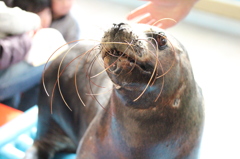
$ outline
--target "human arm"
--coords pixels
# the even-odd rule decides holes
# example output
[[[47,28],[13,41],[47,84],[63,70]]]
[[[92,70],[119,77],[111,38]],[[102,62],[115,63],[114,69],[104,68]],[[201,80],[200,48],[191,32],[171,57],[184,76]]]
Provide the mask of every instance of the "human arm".
[[[7,38],[0,39],[0,70],[4,69],[20,61],[24,60],[25,57],[31,46],[31,40],[32,40],[28,33],[27,33],[19,35],[6,37]]]
[[[132,11],[127,17],[128,20],[133,20],[137,18],[138,18],[136,22],[141,23],[145,23],[151,25],[155,25],[164,29],[168,28],[173,26],[179,22],[184,18],[185,18],[190,11],[194,5],[198,0],[144,0],[149,2],[142,6]]]

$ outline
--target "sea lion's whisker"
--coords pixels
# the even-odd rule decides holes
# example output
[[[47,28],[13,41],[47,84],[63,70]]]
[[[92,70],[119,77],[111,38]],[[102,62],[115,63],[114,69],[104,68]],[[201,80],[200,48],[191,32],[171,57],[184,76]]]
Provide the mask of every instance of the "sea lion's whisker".
[[[124,53],[123,53],[119,56],[111,53],[111,50],[107,50],[104,46],[105,45],[101,45],[103,46],[101,47],[107,51],[104,51],[106,55],[107,54],[111,56],[119,58],[118,59],[115,61],[110,65],[105,68],[105,67],[103,67],[104,69],[100,72],[95,75],[94,75],[89,78],[94,78],[98,76],[104,72],[107,71],[109,73],[115,74],[113,72],[109,71],[108,70],[114,65],[115,65],[118,60],[120,58],[124,56]],[[101,42],[101,44],[120,44],[129,45],[128,43],[120,42]],[[127,50],[126,48],[125,52]],[[114,49],[113,51],[115,51]]]
[[[91,83],[91,78],[87,78],[89,79],[89,83],[90,95],[93,99],[98,103],[103,110],[107,110],[106,109],[98,100],[94,95],[92,95],[90,94],[94,94],[93,91]],[[92,68],[92,66],[89,66],[90,71],[89,69],[89,74],[91,74]],[[95,64],[93,63],[89,64],[91,65]]]
[[[71,47],[64,55],[63,58],[62,58],[58,68],[58,72],[57,76],[58,74],[57,82],[60,95],[62,99],[65,104],[69,109],[70,110],[72,111],[70,107],[66,101],[63,95],[61,90],[60,81],[59,82],[60,78],[60,69],[64,59],[65,59],[66,55],[70,52],[72,48],[79,44],[80,41],[77,42],[77,43],[72,46]],[[80,55],[75,58],[70,63],[76,59],[81,56],[85,56],[88,52],[88,51]],[[78,96],[80,100],[83,104],[84,105],[85,105],[81,98],[79,94],[78,95]],[[51,106],[52,108],[52,103],[53,101],[52,102],[53,97],[51,100]]]
[[[51,97],[51,103],[50,101],[51,105],[50,103],[51,110],[51,114],[53,113],[52,110],[53,105],[52,107],[53,103],[52,105],[53,102],[53,99],[56,86],[58,82],[56,79],[54,86],[52,90]],[[59,77],[60,78],[64,72],[67,67],[75,60],[80,56],[83,56],[81,55],[80,55],[76,57],[69,62],[62,70]]]
[[[69,44],[67,43],[61,46],[57,49],[56,48],[56,52],[55,50],[50,57],[48,59],[45,65],[44,64],[44,69],[42,77],[42,82],[44,90],[48,97],[49,95],[49,94],[46,88],[45,79],[45,74],[47,66],[47,65],[51,59],[54,54],[59,50],[65,46]]]
[[[42,76],[42,80],[43,88],[45,92],[47,95],[48,96],[50,96],[47,90],[45,82],[45,76],[46,68],[48,67],[46,67],[49,62],[54,54],[59,50],[65,46],[72,43],[77,42],[84,41],[85,40],[99,42],[98,40],[90,39],[81,39],[77,40],[71,41],[61,46],[57,49],[55,49],[57,50],[53,52],[51,56],[50,56],[46,62],[46,64],[44,66],[43,75]]]
[[[106,53],[112,56],[117,58],[118,57],[120,56],[113,54],[117,51],[115,50],[114,49],[112,54],[111,51],[109,51]]]
[[[105,49],[107,48],[102,44],[113,44],[110,42],[106,42],[108,43],[101,43],[102,45],[101,44],[102,48],[106,51],[104,51],[105,53],[103,57],[102,56],[104,62],[104,60],[105,56],[109,56],[108,55],[115,57],[119,57],[116,55],[111,53],[112,50]],[[103,68],[105,69],[94,76],[90,77],[93,78],[94,78],[94,77],[99,75],[100,74],[101,74],[106,71],[106,72],[111,73],[115,75],[113,72],[107,70],[111,69],[109,68],[112,67],[116,63],[118,59],[117,60],[112,63],[112,64],[107,67],[105,66],[105,62]],[[113,50],[114,52],[117,50]],[[102,50],[101,52],[103,52]]]
[[[126,49],[124,50],[120,56],[119,55],[116,61],[114,61],[114,63],[120,60],[120,58],[125,57],[125,56],[129,57],[130,56],[126,54],[126,53],[130,46],[132,48],[131,44],[132,46],[132,44],[129,43],[126,41],[123,43],[122,44],[128,45]],[[123,70],[121,70],[121,72],[116,76],[120,76],[122,74]],[[131,72],[131,71],[132,70],[128,71]],[[112,73],[112,72],[111,71],[111,73]]]
[[[83,106],[87,106],[86,105],[82,99],[80,94],[78,90],[77,79],[77,71],[79,67],[80,63],[80,59],[79,61],[75,68],[74,81],[76,92],[79,99],[83,105]],[[89,50],[85,52],[83,58],[86,54],[90,54],[98,45],[94,46],[91,50],[90,48]],[[81,56],[80,54],[78,57]]]
[[[164,76],[171,70],[175,63],[175,60],[174,60],[171,65],[169,69],[161,75],[155,78],[160,78]],[[167,39],[170,44],[172,47],[171,48],[174,54],[174,56],[176,56],[176,52],[171,42],[169,42],[171,41]]]
[[[94,64],[96,61],[96,60],[100,59],[97,57],[102,53],[97,53],[94,57],[90,63],[90,64],[87,71],[87,75],[85,76],[87,76],[89,80],[89,84],[90,88],[89,87],[90,90],[88,91],[93,93],[89,93],[85,95],[89,95],[98,102],[100,106],[104,109],[105,109],[95,97],[92,96],[97,95],[102,95],[100,94],[94,94],[92,90],[91,83],[100,88],[105,88],[107,87],[103,87],[98,85],[92,81],[90,76],[91,72],[92,69]],[[111,88],[110,90],[112,90]]]
[[[103,59],[101,58],[97,58],[98,63],[101,67],[102,65],[102,68],[104,68]],[[96,54],[96,56],[100,56],[101,54],[101,52],[100,52]]]
[[[132,73],[132,71],[135,67],[137,63],[137,56],[135,51],[133,47],[135,45],[131,44],[133,43],[133,39],[130,43],[126,41],[125,42],[130,45],[126,48],[126,52],[128,48],[128,47],[132,47],[131,48],[134,53],[133,52],[134,58],[134,64],[130,71],[126,74],[129,74],[131,71]],[[124,52],[123,53],[124,55]]]
[[[161,67],[160,59],[159,61],[157,53],[158,47],[156,47],[154,46],[156,45],[157,46],[157,41],[152,37],[147,38],[149,39],[137,39],[139,40],[143,40],[150,44],[151,44],[154,49],[156,53],[155,53],[150,50],[148,50],[148,52],[154,54],[152,55],[156,57],[156,61],[157,59],[159,64],[160,64]],[[149,42],[150,39],[154,41],[155,42],[155,45],[153,44],[150,40]],[[151,85],[152,86],[153,85],[155,80],[157,79],[155,78]],[[156,64],[155,67],[157,67]]]
[[[145,88],[142,92],[137,98],[133,100],[134,102],[138,100],[146,91],[150,84],[153,78],[157,68],[157,66],[155,66],[152,74]],[[156,59],[156,61],[157,61],[157,60]],[[157,64],[157,63],[156,62],[156,64]]]
[[[50,101],[51,105],[50,103],[51,115],[53,113],[52,109],[53,105],[53,99],[56,86],[58,82],[57,78],[56,81],[53,87],[51,95],[51,103]],[[67,67],[77,58],[79,58],[77,57],[73,59],[63,68],[63,70],[58,74],[59,78],[60,78]],[[67,51],[69,52],[72,48],[72,47]]]
[[[164,79],[164,75],[162,78],[162,83],[160,91],[157,97],[154,101],[154,102],[158,102],[157,101],[161,95],[162,93],[165,82]]]
[[[160,19],[153,23],[152,26],[154,26],[158,23],[165,20],[169,20],[174,22],[177,23],[177,21],[171,18],[164,18]]]
[[[152,81],[153,78],[157,69],[158,56],[157,56],[153,71],[151,76],[146,86],[142,92],[137,98],[133,100],[134,102],[138,100],[146,91]]]
[[[102,66],[103,70],[100,72],[88,78],[94,78],[100,75],[113,65],[113,64],[109,66],[107,67],[109,68],[105,68],[104,65],[102,65],[99,61],[99,65]],[[101,55],[101,52],[97,54],[97,56]],[[97,57],[97,59],[98,59],[98,58]]]
[[[154,41],[156,46],[157,46],[157,47],[153,47],[156,49],[156,54],[152,54],[156,56],[156,61],[157,59],[162,72],[164,72],[163,66],[162,65],[160,59],[158,59],[158,57],[157,52],[158,48],[157,42],[156,39],[155,39],[152,37],[149,38]],[[158,95],[154,101],[154,102],[158,102],[157,101],[161,95],[162,91],[163,91],[164,83],[164,76],[162,76],[162,83],[159,94]],[[159,78],[155,77],[155,81],[156,80]]]
[[[60,77],[60,69],[64,59],[65,59],[66,55],[70,52],[72,48],[79,44],[81,41],[88,40],[92,41],[99,42],[98,40],[88,39],[79,39],[81,40],[77,40],[69,42],[68,45],[69,43],[78,42],[72,46],[71,47],[64,55],[60,62],[58,69],[58,71],[57,76],[58,74],[57,81],[58,87],[60,95],[63,101],[68,108],[68,109],[72,111],[70,107],[66,101],[62,93],[60,83],[59,81]],[[85,53],[80,55],[76,58],[74,59],[76,59],[81,56],[87,54],[88,52]],[[81,98],[79,94],[78,95],[80,100],[83,104],[84,106],[84,103],[83,103]],[[51,110],[52,108],[53,97],[51,100]]]
[[[155,54],[153,53],[154,56],[156,56],[156,62],[157,62],[155,65],[156,68],[157,66],[157,63],[158,63],[160,67],[162,72],[164,72],[164,70],[161,62],[157,55],[157,53]],[[162,84],[160,90],[160,91],[157,97],[154,101],[154,102],[158,102],[157,101],[161,95],[162,91],[163,91],[164,83],[164,75],[162,78]],[[158,79],[155,75],[154,81],[153,80],[152,85],[155,84],[153,83]],[[158,47],[157,45],[156,52],[157,52]],[[154,41],[156,42],[155,38]]]
[[[63,101],[68,108],[68,109],[72,111],[70,107],[66,101],[62,93],[59,78],[60,80],[60,70],[62,63],[66,56],[71,50],[71,49],[77,45],[80,41],[77,42],[77,43],[70,47],[72,48],[68,49],[68,51],[64,54],[63,58],[62,58],[58,68],[57,77],[57,83],[60,95]],[[51,110],[52,108],[52,103],[53,97],[51,100]]]
[[[111,66],[112,67],[117,61],[117,60],[112,63],[112,64],[105,68],[103,66],[104,69],[100,72],[95,75],[94,75],[89,78],[94,78],[98,76],[104,72],[109,70]],[[110,70],[109,73],[111,73]]]
[[[140,98],[147,89],[149,86],[151,82],[152,82],[151,86],[153,85],[158,78],[157,79],[156,75],[153,82],[152,80],[153,76],[157,70],[158,63],[163,73],[164,71],[163,67],[158,57],[157,53],[158,47],[157,42],[153,37],[149,37],[148,39],[142,39],[140,40],[144,40],[149,43],[150,43],[156,52],[156,53],[153,52],[149,50],[149,52],[153,54],[153,56],[157,57],[156,58],[156,61],[154,66],[154,70],[150,79],[145,88],[141,94],[138,98]],[[164,78],[162,75],[163,79],[162,79],[163,81],[161,87],[160,92],[155,100],[155,102],[157,101],[161,94],[164,86]],[[155,45],[148,40],[150,39],[154,41],[155,43]]]
[[[170,71],[173,66],[175,62],[174,60],[170,67],[165,73],[163,70],[164,73],[157,77],[156,76],[157,79],[162,77],[163,76],[164,76]],[[172,47],[171,48],[173,49],[174,55],[176,53],[174,48],[171,42],[172,41],[169,41],[166,37],[166,41],[167,39],[168,41]],[[152,37],[147,38],[153,40],[156,44],[157,47],[157,43],[156,39],[155,39]],[[159,48],[156,48],[153,44],[153,46],[156,50]],[[160,64],[160,59],[159,62]],[[151,44],[151,43],[150,42],[150,44]],[[162,68],[162,65],[161,66]]]
[[[89,39],[78,39],[80,40],[76,40],[68,42],[65,44],[64,44],[55,50],[52,54],[51,56],[50,54],[50,56],[46,62],[46,65],[45,63],[42,77],[42,82],[44,90],[47,95],[48,97],[49,95],[49,94],[46,88],[45,80],[45,76],[46,68],[48,67],[46,67],[49,62],[54,54],[59,50],[65,46],[69,44],[82,41],[87,40],[85,41],[90,41],[101,42],[99,40]]]
[[[99,65],[102,66],[103,70],[100,72],[90,77],[91,78],[95,78],[105,72],[106,72],[116,75],[116,74],[110,71],[109,72],[110,66],[111,68],[114,64],[115,66],[115,64],[118,60],[119,59],[116,60],[110,65],[108,67],[104,67],[104,65],[103,65],[99,62]],[[101,55],[101,53],[98,53],[97,56]],[[99,61],[99,59],[100,58],[97,58],[95,59]],[[119,56],[121,57],[124,55]]]
[[[164,80],[164,76],[168,73],[169,73],[170,69],[171,70],[175,63],[175,60],[174,60],[171,65],[169,69],[165,72],[164,71],[162,65],[160,61],[159,61],[162,72],[164,72],[163,74],[155,78],[157,79],[162,77],[162,81],[163,79],[162,84],[160,91],[160,92],[155,100],[155,102],[158,100],[163,90],[164,82],[165,84]],[[174,56],[176,56],[176,52],[171,42],[171,41],[166,38],[166,39],[170,44],[172,47],[171,48],[174,54]]]
[[[150,53],[154,54],[152,55],[156,57],[156,62],[154,68],[156,67],[156,73],[157,71],[157,70],[158,66],[157,68],[159,62],[161,68],[162,66],[159,59],[158,58],[157,53],[155,53],[149,50],[149,54]],[[157,73],[156,74],[154,80],[153,80],[151,85],[149,86],[153,86],[156,80],[157,80],[156,75],[157,77]],[[155,52],[157,52],[157,49],[158,48],[153,47],[156,49]]]
[[[151,77],[149,80],[149,81],[141,95],[142,96],[143,94],[149,86],[149,85],[152,86],[155,82],[157,80],[156,75],[153,81],[152,82],[152,78],[155,73],[157,69],[158,64],[160,65],[162,72],[164,72],[163,69],[162,65],[158,57],[157,53],[158,47],[157,42],[153,37],[149,37],[148,39],[137,39],[139,40],[143,40],[150,44],[151,44],[154,49],[156,53],[155,53],[150,50],[148,50],[150,54],[151,53],[154,54],[152,55],[156,57],[156,61],[154,67],[155,72],[154,70]],[[161,93],[163,89],[164,83],[164,78],[163,81],[160,92],[157,97],[155,101],[156,102],[158,98],[159,98]],[[148,40],[150,39],[154,41],[156,43],[155,45],[151,42]],[[137,97],[140,98],[140,97],[141,96]],[[149,84],[152,83],[151,85]],[[155,46],[156,45],[156,48]]]
[[[98,85],[94,82],[92,81],[90,75],[87,74],[89,73],[90,74],[91,71],[89,71],[93,69],[92,68],[97,59],[100,59],[97,57],[101,54],[99,53],[95,55],[95,56],[90,63],[89,68],[88,66],[88,70],[86,76],[87,77],[89,78],[91,83],[100,88],[105,88],[105,87]]]
[[[158,95],[154,101],[154,102],[158,102],[157,101],[161,95],[164,87],[165,82],[164,81],[164,76],[162,76],[162,82],[159,94]],[[158,62],[162,72],[164,72],[164,69],[161,62],[158,58],[158,57],[157,55]],[[159,78],[156,77],[155,79],[157,80]],[[155,40],[155,39],[154,38],[154,40]]]

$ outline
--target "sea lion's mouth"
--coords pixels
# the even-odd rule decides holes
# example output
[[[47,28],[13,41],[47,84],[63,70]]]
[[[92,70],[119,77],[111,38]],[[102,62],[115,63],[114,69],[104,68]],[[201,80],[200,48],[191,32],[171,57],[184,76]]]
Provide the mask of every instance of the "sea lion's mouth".
[[[142,60],[141,59],[141,58],[136,55],[135,55],[132,53],[124,53],[116,50],[112,50],[112,51],[105,53],[104,57],[103,57],[105,64],[107,64],[109,68],[109,72],[110,71],[115,74],[125,73],[129,73],[133,71],[134,69],[135,71],[138,70],[140,74],[151,75],[153,70],[153,66],[150,65],[146,62]]]

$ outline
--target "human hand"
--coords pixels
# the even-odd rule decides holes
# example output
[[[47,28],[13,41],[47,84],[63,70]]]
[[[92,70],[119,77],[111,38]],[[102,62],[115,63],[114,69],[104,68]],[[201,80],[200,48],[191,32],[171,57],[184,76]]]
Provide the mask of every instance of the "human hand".
[[[151,1],[144,5],[132,11],[127,17],[128,20],[132,20],[137,19],[137,21],[135,22],[158,26],[159,27],[165,29],[173,26],[182,20],[190,11],[193,6],[197,0],[183,0],[185,1],[179,0],[144,0],[147,1]]]

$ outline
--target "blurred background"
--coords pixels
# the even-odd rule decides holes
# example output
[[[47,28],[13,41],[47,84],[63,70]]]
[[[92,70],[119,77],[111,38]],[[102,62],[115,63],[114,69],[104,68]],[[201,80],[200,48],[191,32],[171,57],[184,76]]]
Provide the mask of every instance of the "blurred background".
[[[236,159],[240,158],[239,150],[240,136],[240,1],[228,0],[214,1],[200,0],[195,7],[185,19],[177,25],[167,30],[177,38],[186,48],[189,54],[196,80],[201,87],[203,91],[205,99],[206,119],[201,151],[201,159]],[[134,0],[90,0],[86,1],[80,0],[76,0],[76,4],[73,9],[73,12],[80,24],[81,30],[81,38],[89,38],[101,35],[105,28],[113,23],[126,22],[126,17],[129,12],[147,2]]]

